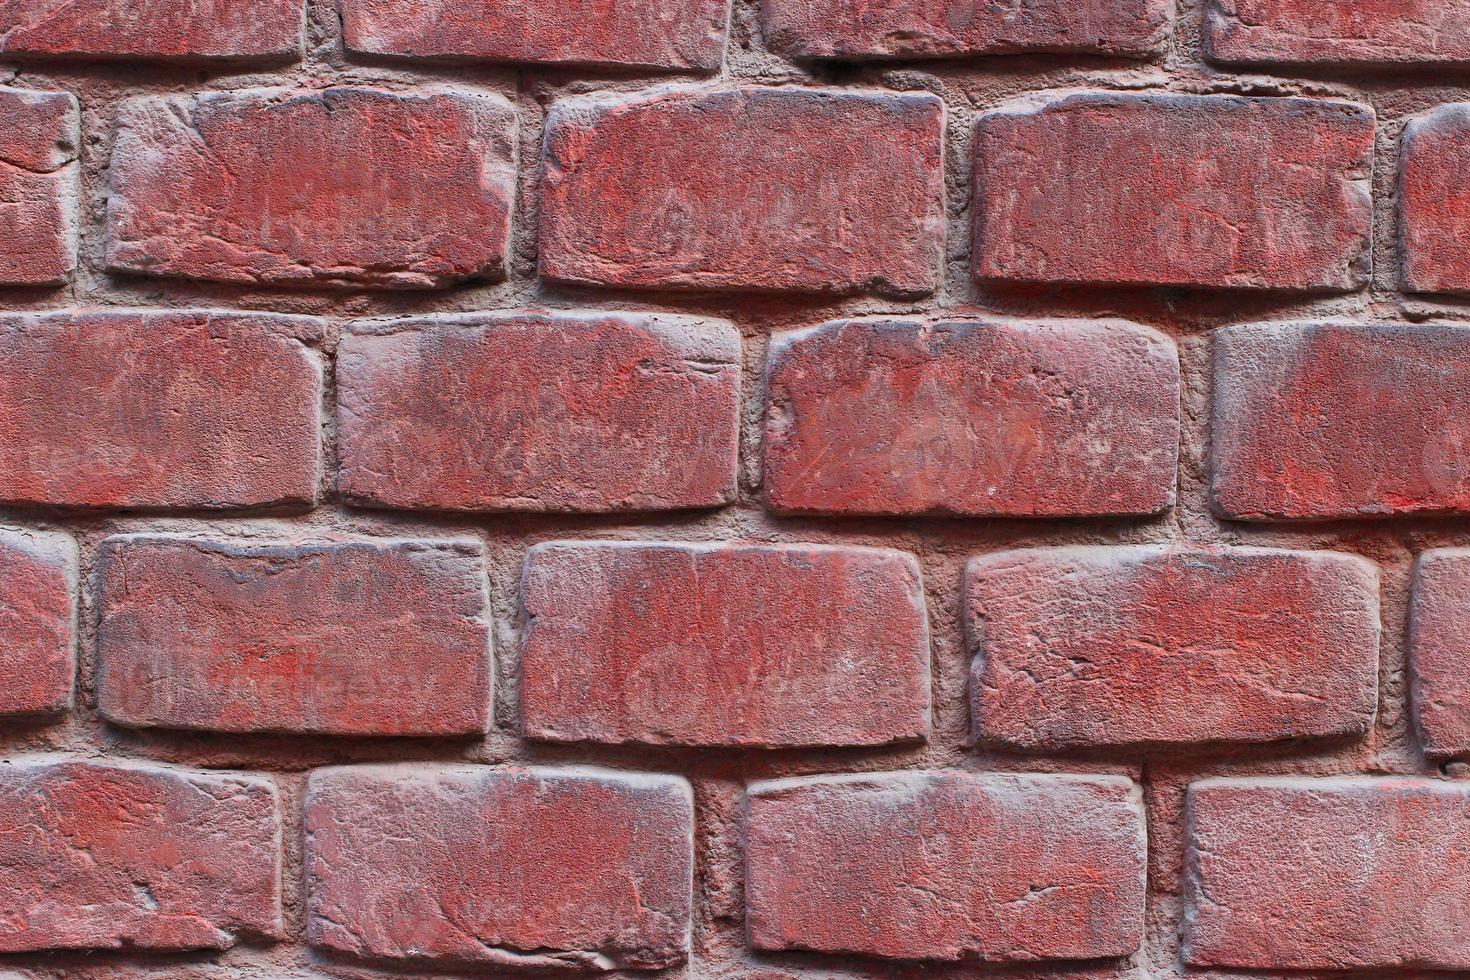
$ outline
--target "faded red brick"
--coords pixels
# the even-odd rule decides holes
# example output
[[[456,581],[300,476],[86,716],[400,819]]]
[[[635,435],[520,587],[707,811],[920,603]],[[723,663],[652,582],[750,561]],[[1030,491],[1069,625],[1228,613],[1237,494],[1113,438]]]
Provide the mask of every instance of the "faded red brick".
[[[243,939],[263,940],[281,937],[280,822],[275,786],[265,777],[118,762],[104,764],[39,755],[0,762],[0,918],[0,952],[75,949],[189,950],[230,948]]]
[[[340,344],[337,363],[338,435],[342,455],[341,492],[353,502],[370,506],[451,510],[626,511],[720,506],[734,496],[738,452],[740,337],[729,323],[684,317],[609,313],[516,313],[360,323]]]
[[[0,716],[43,716],[64,712],[71,706],[75,665],[77,551],[74,541],[65,534],[0,527]]]
[[[124,310],[0,315],[0,502],[74,507],[231,508],[314,501],[320,470],[319,408],[321,369],[316,353],[305,345],[320,338],[323,322],[311,318],[252,313]]]
[[[1320,519],[1470,511],[1470,328],[1454,325],[1314,323],[1282,323],[1231,327],[1216,332],[1214,402],[1212,430],[1213,496],[1216,509],[1229,518],[1251,521]]]
[[[763,26],[771,46],[799,58],[838,58],[856,60],[898,59],[1034,53],[1085,54],[1142,58],[1156,53],[1162,45],[1171,5],[1161,0],[1030,0],[1023,9],[1013,4],[978,4],[971,0],[763,0]]]
[[[123,535],[104,542],[99,563],[97,701],[104,718],[121,725],[243,732],[307,732],[340,735],[461,735],[486,730],[490,680],[486,574],[478,543],[460,541],[365,540],[298,544],[207,541],[174,536]]]
[[[80,113],[77,99],[69,93],[0,87],[0,285],[35,286],[63,284],[76,265],[78,244],[78,155],[80,144]]]
[[[1310,99],[1087,92],[1040,104],[1023,104],[981,116],[975,137],[976,273],[982,279],[1227,288],[1346,291],[1366,286],[1370,263],[1371,197],[1368,185],[1376,124],[1372,109],[1351,103]]]
[[[1211,0],[1206,17],[1205,40],[1209,59],[1229,64],[1270,65],[1360,64],[1386,66],[1470,64],[1470,0],[1358,0],[1328,4],[1313,0]]]
[[[967,574],[969,640],[975,654],[972,695],[976,733],[982,738],[1030,750],[1171,743],[1260,742],[1306,737],[1361,736],[1371,731],[1376,711],[1380,622],[1377,571],[1367,560],[1345,554],[1240,548],[1217,551],[1155,546],[1050,548],[997,553],[970,562]]]
[[[145,5],[132,0],[90,0],[84,4],[59,0],[5,0],[0,5],[0,53],[6,57],[29,56],[51,59],[131,60],[190,62],[299,59],[305,15],[303,0],[150,0]]]
[[[655,93],[567,99],[554,105],[548,118],[540,240],[541,272],[553,280],[622,287],[848,293],[862,291],[906,295],[930,293],[937,285],[944,235],[942,162],[943,104],[931,94],[743,87],[724,91],[670,88]]]
[[[107,262],[112,271],[276,286],[441,288],[466,279],[500,275],[507,247],[515,174],[515,114],[500,96],[455,91],[392,92],[361,88],[332,88],[324,90],[259,89],[136,99],[123,105],[111,164]]]
[[[775,511],[845,514],[954,514],[1032,517],[1157,513],[1173,504],[1179,436],[1179,366],[1173,342],[1150,329],[1117,321],[938,321],[839,321],[774,339],[768,366],[764,470],[766,498]]]
[[[1470,679],[1464,667],[1470,660],[1470,549],[1440,549],[1423,553],[1416,563],[1413,584],[1410,621],[1409,657],[1415,719],[1421,744],[1428,755],[1439,758],[1470,754]]]
[[[929,727],[929,655],[925,606],[917,563],[910,555],[888,550],[798,545],[719,545],[641,542],[561,542],[533,547],[526,560],[521,599],[527,620],[522,659],[521,704],[523,731],[528,737],[551,740],[726,746],[874,745],[925,737]]]
[[[343,0],[342,13],[345,41],[348,49],[381,55],[636,68],[717,71],[723,61],[729,5],[727,0],[579,0],[575,3],[534,0]]]
[[[1399,206],[1403,288],[1412,292],[1470,294],[1470,256],[1462,243],[1470,239],[1470,103],[1444,106],[1405,124],[1400,153]],[[1470,19],[1461,25],[1470,38]]]
[[[685,961],[690,940],[693,802],[689,783],[678,777],[582,769],[395,766],[324,769],[311,774],[305,806],[306,864],[309,889],[307,939],[315,947],[365,958],[500,968],[612,970],[660,969]]]
[[[1145,853],[1142,803],[1138,789],[1124,777],[905,772],[799,778],[752,784],[749,792],[745,830],[747,921],[751,945],[760,950],[806,950],[901,959],[1015,961],[1117,957],[1139,949],[1144,919]]]
[[[1272,970],[1343,970],[1409,966],[1448,970],[1470,969],[1470,850],[1470,784],[1413,778],[1324,778],[1208,779],[1191,785],[1188,796],[1189,863],[1184,958],[1190,965]]]

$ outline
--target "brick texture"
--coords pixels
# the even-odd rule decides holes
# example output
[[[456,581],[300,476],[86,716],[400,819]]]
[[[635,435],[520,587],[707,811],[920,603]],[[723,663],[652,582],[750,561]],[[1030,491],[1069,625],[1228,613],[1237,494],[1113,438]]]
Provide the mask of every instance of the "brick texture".
[[[80,115],[77,99],[71,93],[0,87],[0,286],[36,286],[61,284],[76,266],[78,245],[78,154],[80,150]]]
[[[1399,206],[1403,287],[1411,292],[1470,294],[1470,259],[1460,245],[1470,233],[1470,141],[1470,102],[1444,106],[1411,120],[1404,128],[1400,153]],[[1466,25],[1467,49],[1470,49],[1470,25]]]
[[[127,0],[95,0],[84,4],[42,0],[7,0],[0,8],[0,56],[48,59],[195,62],[220,61],[291,61],[301,56],[304,15],[304,0],[150,0],[146,7]]]
[[[71,707],[75,666],[77,549],[74,540],[63,534],[0,527],[0,639],[0,716],[54,715]]]
[[[1356,3],[1322,4],[1306,0],[1210,0],[1206,23],[1206,45],[1211,59],[1220,63],[1248,65],[1326,65],[1421,66],[1430,71],[1443,64],[1470,65],[1470,4],[1463,0],[1362,0]]]
[[[1439,758],[1470,754],[1470,680],[1463,669],[1470,640],[1470,549],[1437,549],[1424,553],[1416,562],[1412,590],[1410,637],[1410,661],[1416,722],[1426,753]]]

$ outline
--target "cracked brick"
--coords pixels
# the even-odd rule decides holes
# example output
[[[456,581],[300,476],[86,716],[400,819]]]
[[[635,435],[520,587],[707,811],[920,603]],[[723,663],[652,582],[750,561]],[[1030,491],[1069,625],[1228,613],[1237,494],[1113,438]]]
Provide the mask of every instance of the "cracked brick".
[[[0,87],[0,285],[42,286],[63,284],[76,266],[78,254],[80,111],[76,97],[68,93]]]

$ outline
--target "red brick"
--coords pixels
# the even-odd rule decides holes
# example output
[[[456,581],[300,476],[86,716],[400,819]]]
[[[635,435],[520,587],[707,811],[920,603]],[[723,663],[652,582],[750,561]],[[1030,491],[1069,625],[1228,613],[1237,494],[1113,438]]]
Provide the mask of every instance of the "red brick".
[[[370,506],[453,510],[626,511],[719,506],[733,499],[738,452],[740,336],[729,323],[679,317],[608,313],[518,313],[368,322],[343,339],[338,352],[338,434],[343,462],[339,488],[353,502]]]
[[[318,339],[324,324],[315,319],[266,314],[201,311],[172,312],[132,310],[0,315],[0,502],[77,507],[222,508],[308,502],[315,499],[320,463],[318,424],[321,370],[316,354],[302,342]]]
[[[865,290],[900,295],[926,294],[936,287],[944,236],[942,163],[943,103],[924,93],[745,87],[722,91],[671,88],[630,96],[596,96],[557,102],[548,116],[540,243],[541,272],[553,280],[624,287],[848,293]]]
[[[548,740],[727,746],[873,745],[924,737],[929,727],[929,656],[926,615],[917,562],[900,552],[860,548],[624,542],[566,542],[536,546],[526,559],[522,601],[527,620],[522,661],[521,706],[525,735]]]
[[[485,731],[490,681],[486,575],[478,543],[392,540],[265,544],[194,540],[175,536],[124,535],[105,541],[99,563],[97,700],[102,716],[119,725],[245,732],[300,732],[371,735],[455,735]]]
[[[899,59],[1030,53],[1088,54],[1145,58],[1157,52],[1162,45],[1171,5],[1164,0],[1042,0],[1027,3],[1024,10],[1013,4],[978,4],[971,0],[764,0],[764,32],[772,46],[797,58],[838,58],[854,60]]]
[[[1205,41],[1210,60],[1231,64],[1260,65],[1429,65],[1470,63],[1470,3],[1465,0],[1355,0],[1349,3],[1323,3],[1312,0],[1211,0],[1206,19]]]
[[[0,53],[9,58],[30,56],[51,59],[135,60],[188,62],[298,59],[301,55],[304,0],[149,0],[145,7],[134,0],[91,0],[83,4],[43,0],[7,0],[0,8]]]
[[[683,962],[688,952],[692,895],[692,792],[683,778],[588,769],[376,766],[322,770],[311,775],[305,807],[309,898],[308,941],[316,947],[365,958],[507,968],[657,969]]]
[[[75,661],[77,548],[71,538],[63,534],[0,527],[0,716],[43,716],[64,712],[71,706]]]
[[[1462,244],[1470,237],[1470,103],[1444,106],[1406,123],[1401,145],[1399,192],[1399,205],[1403,287],[1410,292],[1470,294],[1470,257]],[[1470,21],[1464,29],[1470,37]]]
[[[276,286],[441,288],[469,278],[498,276],[503,267],[514,187],[515,113],[499,96],[447,91],[403,93],[357,88],[319,90],[259,89],[136,99],[123,105],[111,166],[107,261],[112,271]]]
[[[1438,758],[1470,754],[1470,680],[1464,667],[1470,660],[1470,549],[1441,549],[1423,553],[1415,567],[1411,608],[1409,655],[1415,717],[1421,744],[1428,755]]]
[[[1470,852],[1470,785],[1414,778],[1212,779],[1192,784],[1188,796],[1189,860],[1185,958],[1191,965],[1270,969],[1353,969],[1410,966],[1455,970],[1470,969]]]
[[[721,67],[726,42],[727,0],[580,0],[574,3],[533,0],[343,0],[342,13],[346,45],[349,49],[378,55],[584,65],[623,68],[683,69],[712,73]]]
[[[1240,520],[1317,519],[1470,511],[1470,475],[1464,448],[1470,441],[1470,328],[1449,325],[1286,323],[1233,327],[1215,332],[1215,396],[1212,444],[1214,503],[1220,514]]]
[[[0,285],[36,286],[62,284],[76,265],[78,244],[78,155],[80,143],[80,114],[77,100],[72,94],[0,87]]]
[[[1173,342],[1152,330],[1118,321],[944,322],[839,321],[774,339],[768,367],[764,482],[768,502],[776,511],[845,514],[951,514],[1044,517],[1096,514],[1152,514],[1173,504],[1179,431],[1179,366]]]
[[[280,937],[280,826],[275,786],[264,777],[123,763],[102,764],[51,757],[24,757],[0,763],[0,897],[0,952],[64,949],[128,949],[161,950],[226,949],[242,940]]]
[[[1380,620],[1377,570],[1356,555],[1246,548],[1215,551],[1153,546],[1038,549],[998,553],[971,562],[967,578],[970,641],[974,647],[973,692],[976,733],[982,738],[1034,751],[1109,745],[1269,741],[1305,737],[1365,735],[1372,729],[1376,706]]]
[[[1373,110],[1350,103],[1306,99],[1087,92],[1040,104],[1025,104],[981,116],[975,139],[976,269],[980,278],[1025,281],[1301,290],[1353,290],[1365,286],[1370,263],[1371,197],[1368,184],[1375,129]]]
[[[1144,910],[1145,849],[1141,797],[1125,777],[1099,777],[905,772],[790,779],[751,785],[745,825],[749,938],[761,950],[807,950],[903,959],[1012,961],[1103,958],[1130,954],[1140,947]]]

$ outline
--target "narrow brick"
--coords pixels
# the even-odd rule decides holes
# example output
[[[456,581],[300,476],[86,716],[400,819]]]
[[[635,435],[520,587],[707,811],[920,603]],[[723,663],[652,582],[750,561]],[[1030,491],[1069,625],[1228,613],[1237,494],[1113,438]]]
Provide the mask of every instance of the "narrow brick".
[[[46,716],[64,712],[71,707],[75,665],[77,547],[67,534],[0,527],[0,716]]]
[[[280,61],[300,59],[305,13],[303,0],[150,0],[145,5],[132,0],[90,0],[84,4],[51,0],[7,0],[0,8],[0,54],[6,57],[76,60],[150,61],[197,63],[219,61]]]
[[[1470,102],[1441,107],[1409,121],[1404,128],[1400,151],[1399,208],[1403,289],[1412,292],[1470,295],[1470,258],[1462,244],[1470,237]],[[1470,38],[1470,22],[1464,28]]]
[[[1430,72],[1446,65],[1470,65],[1470,0],[1362,0],[1346,3],[1322,3],[1311,0],[1211,0],[1206,15],[1205,41],[1209,59],[1225,64],[1303,66],[1326,65],[1420,67]]]
[[[78,156],[80,145],[80,113],[77,99],[69,93],[0,87],[0,286],[44,286],[64,283],[76,265],[78,245]]]
[[[1421,744],[1428,755],[1437,759],[1470,754],[1470,677],[1466,677],[1465,664],[1470,661],[1470,549],[1437,549],[1422,554],[1416,563],[1412,589],[1409,655],[1415,719]]]

